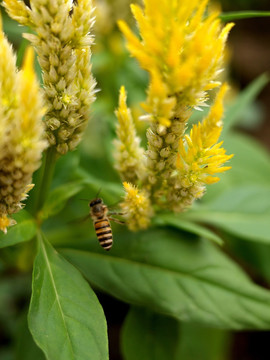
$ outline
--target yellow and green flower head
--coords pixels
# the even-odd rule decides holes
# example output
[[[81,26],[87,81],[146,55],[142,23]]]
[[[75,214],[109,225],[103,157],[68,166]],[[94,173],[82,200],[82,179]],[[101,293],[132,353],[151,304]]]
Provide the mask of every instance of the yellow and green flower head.
[[[127,40],[127,46],[131,54],[150,75],[146,101],[141,105],[146,112],[140,119],[150,122],[146,135],[148,141],[143,160],[144,168],[143,177],[130,179],[124,177],[124,157],[119,156],[121,137],[118,130],[116,166],[123,180],[133,182],[129,185],[123,184],[130,195],[134,189],[147,195],[150,207],[158,211],[166,209],[178,212],[185,211],[193,202],[204,194],[206,185],[217,182],[219,178],[216,174],[228,170],[230,166],[223,166],[232,156],[226,154],[219,139],[222,129],[223,101],[227,86],[222,84],[220,76],[224,66],[224,56],[226,39],[233,24],[228,24],[223,27],[219,18],[219,12],[210,7],[208,0],[178,0],[166,1],[143,0],[144,8],[131,4],[131,8],[139,29],[139,38],[123,20],[118,23]],[[210,91],[220,87],[215,100],[207,116],[202,122],[193,126],[190,134],[186,134],[187,123],[193,111],[207,105]],[[125,196],[125,208],[133,208],[135,196]],[[129,144],[136,143],[135,131],[129,131]],[[132,173],[137,174],[140,165],[133,161]],[[122,141],[122,154],[127,152],[127,144]],[[152,211],[144,213],[149,223]],[[117,112],[119,122],[118,129],[123,126],[119,117]],[[133,159],[130,151],[127,159]],[[133,223],[132,228],[141,228]],[[131,123],[125,119],[125,124]]]
[[[122,86],[120,90],[119,101],[119,107],[115,112],[118,119],[117,129],[116,130],[117,136],[117,140],[115,140],[115,151],[116,167],[123,181],[127,181],[135,183],[144,176],[144,166],[143,162],[144,156],[144,149],[140,147],[140,138],[136,135],[136,131],[134,123],[132,116],[131,111],[126,104],[126,99],[127,95],[124,87]]]
[[[156,121],[162,125],[169,126],[174,116],[181,117],[181,111],[183,107],[197,107],[203,105],[208,98],[207,91],[221,84],[219,80],[219,74],[223,67],[223,51],[227,36],[233,24],[229,24],[222,28],[217,12],[207,8],[209,0],[175,0],[171,1],[163,0],[157,2],[153,0],[144,0],[144,11],[139,5],[130,5],[139,28],[141,39],[137,38],[124,21],[119,22],[120,27],[127,39],[129,52],[139,61],[142,68],[148,71],[150,75],[150,82],[147,101],[144,107],[152,121]]]
[[[129,229],[134,231],[139,229],[143,229],[147,228],[150,224],[150,219],[153,214],[153,212],[149,198],[148,194],[144,190],[140,190],[135,186],[127,182],[123,183],[125,194],[124,200],[121,204],[121,207],[126,218]]]
[[[40,65],[42,69],[45,95],[46,114],[45,121],[47,137],[50,145],[55,146],[58,153],[63,154],[75,148],[80,141],[89,118],[90,105],[95,99],[94,92],[95,82],[92,76],[90,63],[91,53],[90,49],[93,39],[90,33],[93,22],[93,6],[91,0],[79,0],[75,2],[71,0],[31,0],[31,9],[25,5],[23,1],[15,0],[5,0],[4,6],[11,17],[23,25],[29,26],[36,34],[23,34],[27,39],[31,41],[37,52]]]
[[[48,144],[44,139],[44,129],[42,119],[44,112],[44,108],[42,98],[39,90],[39,86],[34,73],[33,63],[34,59],[34,53],[32,49],[28,49],[26,53],[22,70],[18,72],[15,65],[16,59],[10,46],[1,29],[0,30],[0,130],[1,135],[0,140],[0,230],[6,232],[8,226],[14,225],[16,221],[8,217],[21,209],[23,205],[21,202],[26,198],[28,193],[34,185],[32,183],[32,174],[39,167],[41,159],[42,152]]]
[[[226,155],[225,149],[221,147],[223,142],[218,142],[222,129],[223,101],[224,96],[227,90],[227,85],[224,84],[217,95],[214,103],[205,119],[200,123],[193,125],[189,135],[186,135],[179,143],[179,150],[176,165],[177,172],[171,183],[172,186],[168,192],[168,196],[175,211],[184,210],[190,206],[194,200],[202,197],[205,191],[205,185],[215,183],[221,179],[214,175],[230,169],[231,167],[222,165],[234,156],[232,155]]]

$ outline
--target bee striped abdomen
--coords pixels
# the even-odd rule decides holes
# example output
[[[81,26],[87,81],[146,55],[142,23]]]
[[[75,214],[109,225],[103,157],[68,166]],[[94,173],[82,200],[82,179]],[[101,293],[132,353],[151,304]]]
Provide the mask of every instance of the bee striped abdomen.
[[[94,223],[94,225],[97,237],[100,244],[104,249],[108,251],[109,250],[111,249],[113,242],[113,238],[112,233],[111,226],[108,220],[106,219],[102,219],[100,220],[96,220]]]

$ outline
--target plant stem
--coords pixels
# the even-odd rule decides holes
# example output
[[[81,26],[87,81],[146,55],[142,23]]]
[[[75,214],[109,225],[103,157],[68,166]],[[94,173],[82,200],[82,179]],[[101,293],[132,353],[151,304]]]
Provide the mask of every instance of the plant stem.
[[[270,12],[268,11],[237,11],[233,12],[225,12],[220,14],[220,19],[224,22],[233,21],[239,19],[255,18],[262,17],[270,17]]]
[[[38,174],[35,186],[35,195],[31,211],[33,215],[37,216],[38,212],[43,206],[48,194],[53,176],[57,155],[57,154],[53,146],[47,149],[47,150],[44,156],[43,162]]]

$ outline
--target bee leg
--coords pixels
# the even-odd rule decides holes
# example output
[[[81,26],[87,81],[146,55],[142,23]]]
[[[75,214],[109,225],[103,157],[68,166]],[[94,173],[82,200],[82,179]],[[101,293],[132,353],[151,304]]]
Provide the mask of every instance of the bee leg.
[[[115,218],[109,217],[107,218],[111,221],[113,221],[119,224],[125,224],[125,222],[123,221],[121,221]]]
[[[125,213],[119,212],[111,212],[110,210],[109,215],[116,215],[120,216],[125,215]]]

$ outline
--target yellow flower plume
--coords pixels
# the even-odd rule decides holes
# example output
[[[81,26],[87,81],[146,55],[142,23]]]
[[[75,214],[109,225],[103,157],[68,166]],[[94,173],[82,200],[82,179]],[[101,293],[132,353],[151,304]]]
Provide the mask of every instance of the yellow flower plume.
[[[149,198],[147,194],[144,190],[140,190],[135,186],[128,182],[124,182],[123,184],[125,191],[125,197],[123,201],[120,205],[125,215],[129,229],[135,231],[135,230],[144,229],[148,227],[150,223],[150,219],[153,214],[153,212]]]
[[[23,35],[28,39],[36,50],[42,71],[45,104],[47,113],[44,120],[48,142],[51,146],[55,146],[58,153],[63,155],[70,150],[74,150],[80,141],[88,122],[90,113],[90,106],[95,99],[95,81],[92,75],[91,64],[91,46],[94,38],[91,32],[94,19],[93,13],[94,9],[92,0],[69,1],[65,0],[31,0],[30,8],[22,0],[7,0],[2,3],[10,16],[22,25],[27,25],[32,31]]]
[[[132,12],[136,20],[140,31],[141,39],[134,35],[125,22],[119,20],[119,26],[126,38],[129,51],[139,62],[142,67],[150,73],[150,82],[147,102],[144,108],[156,121],[165,126],[169,126],[173,107],[176,114],[173,115],[179,116],[182,107],[194,107],[202,105],[207,99],[207,91],[219,85],[218,76],[223,64],[223,51],[227,36],[233,24],[227,24],[223,29],[218,17],[219,13],[207,10],[208,0],[185,0],[163,1],[144,0],[145,10],[137,5],[131,5]],[[168,109],[164,113],[164,107],[159,104],[163,102]],[[152,91],[158,86],[161,91]],[[170,105],[166,104],[169,100]]]
[[[13,219],[7,217],[7,215],[4,215],[0,216],[0,230],[4,232],[6,234],[7,232],[7,228],[16,224],[16,221]]]
[[[126,102],[127,94],[123,85],[120,90],[119,99],[119,106],[115,113],[118,119],[118,122],[116,130],[117,136],[117,140],[114,141],[115,147],[115,151],[114,155],[116,160],[116,167],[123,181],[129,181],[135,183],[140,179],[141,179],[144,173],[144,167],[143,163],[144,151],[140,146],[140,138],[136,135],[136,131],[134,123],[130,109],[127,106]]]
[[[217,173],[223,172],[231,168],[228,166],[222,166],[225,162],[232,158],[233,155],[225,155],[225,149],[221,148],[222,142],[217,143],[222,129],[222,123],[221,118],[223,114],[223,99],[227,89],[227,85],[225,83],[221,88],[212,107],[207,117],[200,123],[193,125],[190,135],[185,135],[185,141],[188,148],[185,148],[183,138],[180,142],[179,147],[179,156],[177,162],[177,168],[181,177],[181,183],[184,188],[187,188],[199,183],[202,184],[210,184],[219,181],[219,177],[213,175]]]
[[[145,113],[139,118],[150,122],[146,133],[147,141],[147,148],[145,152],[145,175],[140,181],[140,188],[146,190],[149,197],[155,206],[159,209],[166,209],[179,212],[184,211],[196,200],[204,194],[206,184],[210,184],[219,181],[217,174],[231,168],[223,164],[233,156],[227,154],[218,141],[222,128],[223,100],[227,87],[221,85],[220,73],[223,71],[225,46],[228,34],[233,25],[231,22],[223,27],[219,15],[219,11],[209,5],[209,0],[163,0],[159,1],[149,0],[142,0],[143,6],[131,5],[132,12],[137,22],[139,37],[134,33],[124,21],[118,21],[119,26],[127,40],[127,46],[131,54],[149,74],[150,81],[147,91],[147,99],[142,105]],[[185,135],[187,124],[193,110],[204,106],[209,97],[208,91],[221,86],[221,88],[207,116],[202,123],[194,125],[189,135]]]
[[[32,49],[27,49],[22,70],[18,71],[16,67],[16,58],[9,43],[0,28],[0,81],[1,85],[0,92],[0,195],[0,228],[5,234],[8,227],[13,225],[17,222],[9,216],[19,211],[23,206],[22,202],[27,196],[27,194],[33,186],[32,181],[33,172],[39,167],[42,153],[47,144],[44,138],[44,129],[42,119],[44,112],[44,107],[37,80],[35,76],[33,63],[34,61],[34,53]]]

